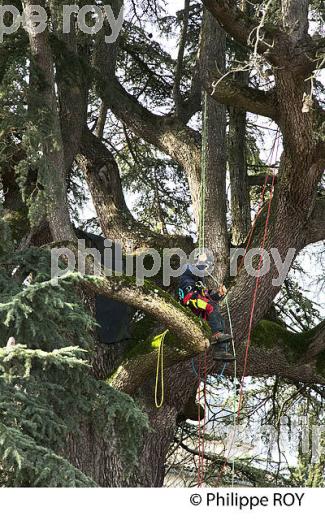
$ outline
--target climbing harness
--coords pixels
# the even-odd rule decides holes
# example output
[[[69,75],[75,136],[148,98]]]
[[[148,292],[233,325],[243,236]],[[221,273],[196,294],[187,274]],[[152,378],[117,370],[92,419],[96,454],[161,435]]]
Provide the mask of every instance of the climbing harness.
[[[152,347],[158,348],[157,363],[156,373],[155,394],[155,404],[157,409],[161,408],[164,403],[164,346],[165,338],[169,331],[168,329],[161,334],[155,337],[152,343]],[[158,401],[158,396],[159,378],[161,384],[160,401]]]
[[[182,305],[190,307],[194,314],[201,317],[203,320],[207,321],[214,308],[211,302],[211,298],[207,289],[199,282],[194,288],[188,287],[185,291],[181,289],[179,293],[179,299]]]

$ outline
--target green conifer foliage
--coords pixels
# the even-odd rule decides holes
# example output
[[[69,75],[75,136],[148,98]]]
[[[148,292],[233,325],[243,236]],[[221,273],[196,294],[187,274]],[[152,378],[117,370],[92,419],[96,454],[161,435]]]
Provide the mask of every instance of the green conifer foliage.
[[[65,487],[96,486],[95,482],[72,465],[63,455],[68,433],[77,433],[82,423],[91,422],[105,440],[114,438],[127,472],[132,470],[137,462],[137,454],[143,431],[147,426],[147,418],[131,398],[114,390],[105,382],[96,380],[91,374],[90,363],[95,323],[81,302],[71,282],[67,281],[56,288],[50,282],[50,256],[47,251],[31,248],[23,252],[15,253],[11,250],[10,232],[4,220],[0,218],[1,241],[0,246],[0,486],[38,486]]]

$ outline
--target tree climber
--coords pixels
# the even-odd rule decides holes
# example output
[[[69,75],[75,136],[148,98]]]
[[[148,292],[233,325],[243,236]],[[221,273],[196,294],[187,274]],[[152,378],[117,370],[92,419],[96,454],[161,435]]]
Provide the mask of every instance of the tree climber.
[[[220,311],[218,303],[225,297],[227,290],[225,286],[222,286],[216,291],[208,289],[205,283],[204,272],[208,266],[203,263],[198,262],[192,265],[187,265],[185,272],[181,275],[179,285],[179,299],[183,306],[187,306],[191,309],[193,313],[205,320],[209,323],[212,331],[212,336],[210,342],[213,347],[214,360],[230,361],[234,361],[234,357],[231,353],[227,351],[229,342],[232,340],[232,336],[224,333],[225,327],[225,323]],[[194,274],[198,271],[202,271],[202,273]]]

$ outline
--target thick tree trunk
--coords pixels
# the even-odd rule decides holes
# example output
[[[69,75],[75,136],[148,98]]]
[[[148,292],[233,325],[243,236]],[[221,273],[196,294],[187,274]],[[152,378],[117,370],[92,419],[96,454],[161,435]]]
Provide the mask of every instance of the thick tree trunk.
[[[80,148],[83,129],[87,121],[87,117],[88,85],[80,66],[75,63],[72,65],[71,70],[67,70],[66,63],[63,58],[56,60],[56,81],[58,90],[58,94],[62,135],[62,141],[66,175],[69,175],[76,156]],[[78,52],[77,41],[74,26],[67,35],[62,32],[61,20],[57,20],[56,34],[57,38],[65,45],[66,51],[71,53],[71,59],[73,63],[73,55]],[[82,49],[79,46],[79,53],[86,62],[88,49],[85,45]]]
[[[295,44],[299,42],[303,38],[307,35],[308,31],[308,12],[309,8],[310,0],[281,0],[282,8],[283,26],[287,33]]]
[[[249,231],[251,223],[250,190],[249,190],[247,170],[247,143],[246,139],[247,125],[247,111],[234,106],[230,106],[229,111],[228,160],[231,189],[231,206],[232,228],[232,244],[237,245],[244,243]],[[249,55],[248,51],[237,44],[234,56],[234,67],[238,66],[238,62],[244,68],[249,59]],[[248,88],[250,72],[246,70],[234,72],[233,77],[237,84]],[[248,15],[253,14],[252,6],[246,2],[242,2],[242,11]]]
[[[71,224],[68,207],[63,144],[55,88],[53,58],[48,39],[48,32],[35,33],[30,19],[29,18],[28,31],[32,57],[31,66],[33,87],[30,91],[30,113],[35,125],[41,125],[39,131],[43,134],[42,143],[46,171],[41,179],[44,184],[47,206],[47,216],[51,231],[54,240],[74,240],[74,234]],[[33,0],[26,0],[26,7],[33,13]],[[44,118],[44,108],[46,112],[46,122]],[[44,8],[44,1],[39,4]]]
[[[126,461],[120,457],[114,433],[107,442],[97,434],[95,425],[87,423],[81,426],[79,435],[69,435],[65,452],[66,456],[76,467],[89,476],[101,487],[162,487],[164,483],[166,455],[173,440],[176,429],[176,409],[168,405],[157,411],[152,404],[146,406],[142,403],[143,409],[147,412],[150,424],[150,431],[144,435],[142,445],[140,449],[138,465],[134,471],[129,474]]]
[[[228,139],[229,153],[229,166],[231,189],[231,204],[232,226],[232,244],[237,245],[244,243],[250,228],[251,223],[250,206],[250,200],[247,170],[246,147],[246,112],[231,106],[229,112],[229,134]]]
[[[215,255],[216,260],[215,264],[214,275],[220,285],[223,281],[228,267],[229,242],[227,228],[226,160],[226,107],[209,96],[205,96],[206,106],[203,110],[203,131],[206,135],[207,141],[205,150],[203,149],[202,167],[206,169],[205,216],[205,244]],[[209,70],[217,65],[222,73],[225,69],[225,48],[226,34],[209,12],[205,11],[203,18],[201,52],[201,70],[202,78],[206,77]]]

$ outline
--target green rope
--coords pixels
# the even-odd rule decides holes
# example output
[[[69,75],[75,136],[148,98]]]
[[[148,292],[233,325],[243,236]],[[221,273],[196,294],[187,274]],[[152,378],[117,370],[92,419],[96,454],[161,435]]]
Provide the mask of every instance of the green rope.
[[[234,378],[233,384],[234,388],[233,405],[233,426],[234,436],[237,429],[237,418],[238,420],[237,411],[238,402],[237,397],[237,363],[235,343],[233,337],[233,326],[231,317],[230,306],[229,308],[228,294],[225,300],[226,302],[228,317],[230,327],[230,331],[232,338],[232,343],[233,355],[235,359],[234,362],[234,373],[233,380]],[[235,459],[233,459],[232,466],[232,487],[234,487],[235,469]]]

